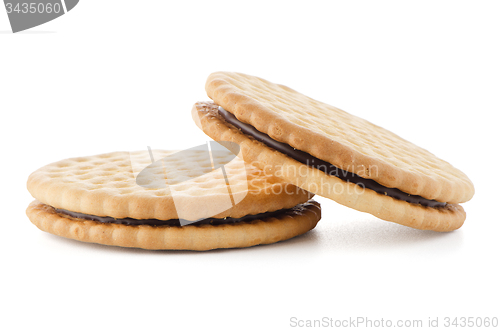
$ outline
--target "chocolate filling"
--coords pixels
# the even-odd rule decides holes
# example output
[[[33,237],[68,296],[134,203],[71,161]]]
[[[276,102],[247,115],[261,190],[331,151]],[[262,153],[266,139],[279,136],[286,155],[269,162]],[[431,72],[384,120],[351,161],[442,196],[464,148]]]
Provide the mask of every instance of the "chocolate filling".
[[[259,131],[251,125],[241,122],[232,114],[219,106],[218,111],[221,117],[226,121],[235,127],[241,130],[244,134],[248,135],[270,147],[308,166],[319,169],[329,175],[337,177],[345,181],[354,183],[364,188],[370,189],[378,193],[411,203],[420,204],[429,207],[444,207],[447,203],[427,199],[417,195],[412,195],[404,192],[396,188],[389,188],[382,185],[371,179],[367,179],[348,171],[343,170],[325,161],[319,159],[305,152],[296,149],[284,143],[279,142],[273,139],[266,134]]]
[[[179,219],[164,220],[152,219],[142,219],[124,218],[118,219],[111,217],[105,217],[69,211],[67,210],[54,208],[56,212],[62,214],[75,218],[105,223],[110,223],[136,226],[138,225],[161,226],[181,226],[181,223]],[[189,224],[186,226],[208,224],[212,225],[231,224],[243,222],[249,222],[254,220],[261,219],[283,215],[292,215],[296,210],[301,208],[303,205],[298,205],[289,209],[284,209],[272,212],[267,212],[254,215],[249,215],[239,218],[234,218],[228,217],[220,219],[214,218],[207,218],[191,222],[185,221],[182,225]]]

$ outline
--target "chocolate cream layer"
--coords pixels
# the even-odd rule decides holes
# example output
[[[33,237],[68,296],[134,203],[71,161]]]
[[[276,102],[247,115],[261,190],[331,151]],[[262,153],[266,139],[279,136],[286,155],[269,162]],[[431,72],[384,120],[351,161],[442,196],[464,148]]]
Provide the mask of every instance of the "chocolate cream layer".
[[[169,220],[147,219],[117,218],[92,215],[54,208],[57,213],[70,216],[70,217],[99,222],[104,223],[110,223],[135,226],[139,225],[160,226],[181,226],[180,219],[174,219]],[[186,225],[188,222],[188,226],[208,224],[212,225],[231,224],[246,222],[250,222],[254,220],[262,220],[266,218],[275,217],[286,215],[294,215],[297,211],[301,210],[303,205],[300,204],[292,208],[279,210],[271,212],[267,212],[253,215],[249,215],[239,218],[233,218],[229,217],[223,218],[207,218],[191,222],[185,221],[182,225]]]
[[[345,181],[354,183],[364,188],[370,189],[378,193],[411,203],[419,204],[428,207],[444,207],[447,203],[427,199],[423,197],[406,193],[396,188],[389,188],[384,186],[373,180],[364,178],[354,173],[343,170],[327,162],[317,158],[305,152],[295,149],[289,145],[275,140],[270,137],[266,134],[259,131],[251,125],[239,121],[235,116],[219,106],[218,111],[219,115],[227,122],[240,130],[245,134],[286,155],[308,166],[319,169],[329,175],[337,177]]]

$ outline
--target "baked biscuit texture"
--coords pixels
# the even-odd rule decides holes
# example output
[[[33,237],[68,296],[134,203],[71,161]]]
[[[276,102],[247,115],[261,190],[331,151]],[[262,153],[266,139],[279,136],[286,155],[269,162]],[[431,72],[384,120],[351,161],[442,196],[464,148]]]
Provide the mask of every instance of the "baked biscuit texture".
[[[312,192],[316,194],[330,198],[341,204],[363,212],[367,212],[376,216],[381,219],[397,223],[418,229],[440,231],[452,231],[462,226],[466,216],[462,207],[457,204],[448,203],[446,207],[438,208],[427,207],[395,199],[391,197],[377,193],[369,189],[363,189],[357,185],[326,174],[322,171],[307,166],[287,156],[244,134],[238,129],[229,124],[219,117],[217,111],[217,105],[210,102],[201,102],[194,105],[192,115],[196,123],[207,135],[216,140],[230,141],[240,145],[240,156],[247,162],[263,170],[268,174],[279,177],[285,181]]]
[[[415,145],[387,130],[337,108],[310,98],[285,86],[272,83],[260,78],[239,73],[217,72],[209,76],[206,83],[207,94],[215,103],[235,115],[237,119],[252,126],[276,140],[282,142],[341,168],[357,174],[362,177],[372,179],[387,187],[394,187],[409,194],[421,196],[428,199],[454,204],[468,201],[474,194],[473,184],[465,174],[426,150]]]
[[[313,194],[286,183],[250,165],[244,165],[245,169],[241,170],[241,162],[231,152],[219,153],[211,160],[205,160],[203,153],[195,151],[189,154],[183,153],[179,155],[171,151],[152,150],[155,160],[163,160],[157,168],[153,168],[151,172],[154,178],[144,178],[144,185],[137,185],[136,175],[152,164],[151,156],[148,151],[130,152],[117,152],[85,157],[71,158],[50,164],[39,169],[29,176],[27,187],[34,198],[43,203],[53,207],[81,213],[118,218],[153,219],[166,220],[179,218],[178,211],[179,204],[185,207],[182,218],[191,221],[209,217],[218,218],[231,217],[235,218],[293,207],[310,199]],[[229,181],[232,196],[240,201],[226,210],[214,212],[214,208],[228,200],[228,186],[224,179],[220,167],[218,171],[211,171],[214,165],[223,166]],[[156,185],[158,178],[163,185]],[[167,168],[169,173],[164,173]]]
[[[297,206],[280,216],[264,218],[260,220],[231,224],[213,225],[163,226],[138,225],[138,226],[104,223],[74,218],[64,214],[57,213],[54,208],[35,200],[29,206],[26,212],[32,223],[42,230],[59,236],[86,242],[115,246],[141,248],[152,250],[192,250],[203,251],[221,248],[229,248],[246,247],[264,244],[269,244],[288,239],[304,233],[314,228],[321,217],[321,211],[318,203],[312,200]]]

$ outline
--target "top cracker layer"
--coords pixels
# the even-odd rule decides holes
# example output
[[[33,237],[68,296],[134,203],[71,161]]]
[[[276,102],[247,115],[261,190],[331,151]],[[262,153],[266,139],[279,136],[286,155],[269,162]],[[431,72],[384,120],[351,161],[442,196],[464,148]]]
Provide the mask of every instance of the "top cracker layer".
[[[250,165],[244,163],[228,151],[218,152],[216,157],[212,153],[212,160],[207,160],[203,152],[196,151],[180,154],[173,151],[154,150],[152,154],[157,162],[152,164],[148,151],[128,152],[117,152],[92,156],[67,159],[44,166],[30,175],[27,185],[32,196],[43,203],[54,207],[87,214],[117,218],[154,219],[165,220],[181,218],[191,221],[209,217],[219,218],[230,217],[235,218],[293,207],[310,199],[313,194],[281,181]],[[228,188],[220,168],[223,164],[235,206],[229,201]],[[141,179],[141,186],[136,182],[136,178],[148,166],[153,166],[147,176]],[[227,204],[227,209],[219,210]],[[217,171],[212,171],[214,165]]]
[[[332,164],[340,168],[374,180],[387,187],[395,187],[410,194],[449,203],[458,203],[468,201],[474,194],[473,184],[464,173],[427,151],[387,130],[337,108],[308,97],[283,85],[275,84],[260,78],[239,73],[215,72],[208,77],[206,85],[207,94],[214,102],[235,115],[240,121],[247,123],[276,140],[282,142]]]

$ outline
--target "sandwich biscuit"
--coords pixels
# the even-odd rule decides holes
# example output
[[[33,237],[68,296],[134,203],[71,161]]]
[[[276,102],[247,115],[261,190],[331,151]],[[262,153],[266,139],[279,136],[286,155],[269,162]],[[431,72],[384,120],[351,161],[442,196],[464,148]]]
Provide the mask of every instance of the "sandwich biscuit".
[[[376,216],[381,219],[420,229],[439,231],[450,231],[459,228],[465,220],[465,212],[459,204],[470,200],[474,193],[473,184],[465,174],[426,150],[385,129],[337,108],[310,98],[285,86],[272,83],[260,78],[239,73],[217,72],[210,75],[206,83],[207,94],[214,102],[197,102],[192,110],[193,119],[202,130],[213,139],[235,142],[240,146],[239,155],[247,162],[270,174],[311,192],[331,199],[341,204]]]
[[[203,151],[176,152],[156,150],[148,152],[117,152],[93,156],[67,159],[44,166],[30,175],[27,184],[29,191],[36,200],[29,205],[27,214],[32,223],[42,230],[56,235],[81,241],[108,245],[158,250],[208,250],[222,248],[245,247],[282,241],[304,233],[314,228],[320,218],[320,205],[311,199],[313,194],[264,173],[260,170],[244,163],[227,150],[219,151],[207,160]]]

